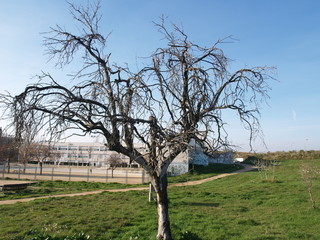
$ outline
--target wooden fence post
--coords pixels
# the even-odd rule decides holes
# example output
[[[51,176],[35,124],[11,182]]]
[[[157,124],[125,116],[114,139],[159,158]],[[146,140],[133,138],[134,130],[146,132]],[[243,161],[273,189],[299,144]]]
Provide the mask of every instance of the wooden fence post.
[[[54,168],[55,167],[52,167],[51,178],[51,182],[53,180]]]
[[[71,179],[71,167],[69,167],[69,182]]]
[[[37,167],[35,167],[35,173],[34,178],[36,181],[37,177],[36,179],[37,171]]]
[[[128,170],[126,168],[126,176],[125,183],[128,184]]]

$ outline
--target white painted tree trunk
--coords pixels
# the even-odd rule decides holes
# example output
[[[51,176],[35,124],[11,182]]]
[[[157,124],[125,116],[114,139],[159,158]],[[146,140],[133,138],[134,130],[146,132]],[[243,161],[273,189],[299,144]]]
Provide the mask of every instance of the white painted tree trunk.
[[[164,176],[164,177],[156,179],[154,185],[157,196],[158,221],[158,228],[157,239],[170,240],[172,240],[170,224],[169,211],[169,206],[167,190],[167,176]]]

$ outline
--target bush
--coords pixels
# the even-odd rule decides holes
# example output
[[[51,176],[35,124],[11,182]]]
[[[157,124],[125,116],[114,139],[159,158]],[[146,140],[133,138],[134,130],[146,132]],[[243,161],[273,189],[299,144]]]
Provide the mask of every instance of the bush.
[[[245,162],[250,164],[253,160],[259,159],[268,160],[296,160],[305,160],[316,159],[320,159],[320,151],[307,151],[301,150],[299,151],[287,151],[289,152],[281,151],[274,152],[260,153],[251,153],[239,152],[235,154],[235,157],[241,157],[245,159]]]

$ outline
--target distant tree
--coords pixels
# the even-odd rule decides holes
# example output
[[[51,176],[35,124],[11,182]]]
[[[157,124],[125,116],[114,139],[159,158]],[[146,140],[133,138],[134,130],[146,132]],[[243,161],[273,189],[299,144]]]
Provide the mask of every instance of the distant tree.
[[[0,162],[7,166],[7,172],[10,173],[10,163],[15,160],[16,160],[17,156],[17,149],[13,137],[8,135],[4,133],[4,132],[0,127]]]
[[[110,170],[111,168],[112,175],[112,179],[114,176],[114,170],[122,164],[123,164],[123,160],[121,158],[119,154],[112,154],[108,157],[107,161],[109,168]]]
[[[18,154],[17,158],[19,163],[23,164],[23,172],[27,171],[26,170],[27,163],[31,161],[33,157],[34,153],[33,145],[36,137],[38,133],[38,126],[36,121],[32,121],[31,119],[24,119],[20,117],[22,116],[18,116],[16,117],[15,126],[15,140],[14,140],[16,148],[18,149]],[[35,116],[31,117],[34,118]]]
[[[92,158],[93,147],[89,146],[87,150],[88,158],[88,162],[90,162]],[[84,164],[82,160],[82,162],[82,167]]]
[[[225,129],[226,120],[223,118],[222,111],[234,111],[250,134],[250,142],[260,129],[259,120],[259,104],[266,98],[269,88],[267,82],[270,69],[266,67],[244,68],[231,73],[228,59],[220,47],[224,40],[219,40],[210,47],[204,47],[192,42],[183,30],[175,25],[171,28],[166,25],[164,20],[156,25],[168,45],[157,48],[144,65],[145,67],[134,73],[126,66],[119,66],[111,63],[111,55],[106,44],[107,38],[100,33],[99,28],[100,17],[98,4],[85,7],[70,4],[72,16],[79,25],[77,33],[73,33],[60,26],[53,27],[45,37],[45,44],[47,48],[47,54],[57,61],[57,65],[62,67],[70,63],[80,55],[84,66],[74,74],[73,87],[62,85],[48,73],[41,74],[37,83],[28,85],[22,93],[16,96],[2,94],[0,101],[7,106],[17,126],[25,126],[24,122],[32,122],[54,135],[70,130],[77,129],[86,134],[100,134],[105,137],[108,149],[125,155],[143,167],[149,175],[157,196],[158,218],[158,239],[172,239],[169,215],[169,206],[167,190],[167,169],[176,156],[187,149],[191,138],[211,152],[229,146]],[[134,142],[145,143],[148,153],[141,153]]]
[[[25,143],[26,144],[22,144],[19,146],[18,153],[19,163],[22,164],[23,164],[23,171],[25,174],[26,170],[27,164],[31,161],[33,157],[32,156],[32,151],[30,147],[30,145]]]
[[[43,169],[43,164],[45,160],[48,160],[53,158],[54,157],[54,153],[50,145],[41,143],[42,142],[37,142],[39,143],[32,143],[29,147],[30,160],[35,161],[39,164],[40,170],[40,175],[42,175]]]

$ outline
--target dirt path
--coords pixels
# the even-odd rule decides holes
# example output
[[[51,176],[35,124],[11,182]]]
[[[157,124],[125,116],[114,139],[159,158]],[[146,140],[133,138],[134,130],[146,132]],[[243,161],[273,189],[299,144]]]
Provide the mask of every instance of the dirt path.
[[[33,198],[17,199],[0,201],[0,205],[15,204],[13,203],[22,202],[27,202],[38,199],[42,199],[60,197],[67,197],[82,196],[87,195],[96,194],[104,192],[117,192],[138,191],[147,190],[150,188],[146,187],[139,187],[135,188],[115,189],[105,190],[101,190],[86,192],[77,193],[65,194],[46,196],[36,197]],[[225,177],[238,174],[244,172],[250,171],[254,168],[250,165],[245,164],[241,164],[245,167],[243,169],[230,173],[220,174],[213,177],[200,180],[187,182],[172,184],[169,185],[169,188],[174,187],[198,185],[207,182],[211,181]]]

